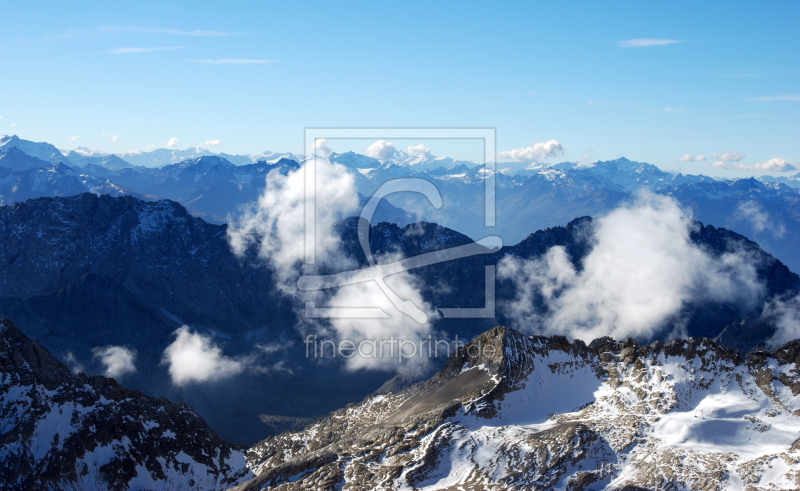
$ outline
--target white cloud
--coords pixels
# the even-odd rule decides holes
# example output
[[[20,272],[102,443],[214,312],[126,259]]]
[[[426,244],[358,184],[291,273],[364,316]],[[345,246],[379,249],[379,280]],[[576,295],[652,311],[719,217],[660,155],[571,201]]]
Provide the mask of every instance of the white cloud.
[[[632,47],[640,47],[663,46],[684,42],[686,42],[681,40],[667,39],[640,38],[638,39],[634,39],[619,41],[617,44],[621,47],[629,48]]]
[[[313,146],[314,154],[317,156],[324,159],[328,159],[333,152],[329,146],[326,138],[317,138],[314,142],[314,148]]]
[[[252,246],[261,258],[268,262],[276,272],[279,288],[296,301],[301,324],[296,327],[304,334],[311,332],[334,336],[339,341],[349,340],[354,343],[394,339],[417,342],[430,332],[430,322],[419,323],[396,308],[375,281],[369,280],[333,290],[301,292],[296,288],[300,273],[315,274],[322,268],[329,272],[355,269],[359,266],[342,248],[341,237],[334,231],[334,224],[342,218],[353,215],[358,211],[359,199],[353,175],[343,166],[328,159],[331,152],[324,138],[314,142],[317,158],[304,162],[301,168],[284,175],[275,170],[267,176],[266,188],[258,200],[238,218],[229,220],[228,235],[232,250],[241,257]],[[391,317],[387,319],[332,318],[327,322],[306,319],[303,310],[307,300],[313,300],[318,308],[343,307],[379,307]],[[357,355],[344,361],[347,368],[355,369],[363,368],[404,371],[417,370],[428,361],[427,356],[410,359],[400,364],[396,351],[393,356],[388,350],[377,355]],[[315,168],[316,264],[312,266],[303,265],[305,250],[305,209],[312,204],[305,192],[305,174],[312,163]],[[414,276],[405,272],[386,277],[386,284],[404,301],[413,303],[430,318],[435,309],[425,304]],[[379,258],[378,263],[401,259],[394,256]]]
[[[107,137],[113,143],[118,143],[120,140],[119,136],[117,135],[104,132],[102,132],[102,135]]]
[[[388,159],[394,156],[397,150],[396,149],[394,143],[382,140],[378,140],[367,147],[366,154],[371,157],[378,159]]]
[[[172,381],[175,385],[184,385],[194,382],[200,382],[213,381],[227,378],[242,372],[246,366],[243,362],[224,356],[220,347],[215,344],[210,336],[191,332],[188,326],[182,326],[174,332],[175,340],[165,350],[163,354],[163,362],[167,364]]]
[[[203,143],[202,147],[218,147],[222,145],[224,143],[219,139],[215,139],[211,140],[208,140]]]
[[[743,164],[738,162],[746,156],[730,151],[727,151],[713,156],[718,160],[711,163],[712,167],[720,169],[726,169],[746,171],[767,172],[784,172],[797,170],[797,167],[787,160],[780,158],[774,158],[764,162],[752,164]]]
[[[800,294],[790,298],[772,298],[765,306],[761,316],[762,320],[773,324],[777,330],[767,344],[772,348],[776,348],[781,346],[787,342],[800,338]]]
[[[560,246],[551,248],[542,258],[530,260],[507,257],[499,264],[498,275],[512,281],[517,291],[516,299],[503,307],[522,329],[547,333],[560,333],[587,340],[609,335],[618,339],[630,336],[645,338],[655,335],[671,321],[679,322],[682,307],[692,300],[735,301],[745,308],[758,302],[763,292],[755,270],[744,254],[727,253],[717,259],[691,241],[692,222],[673,198],[645,193],[638,195],[636,203],[622,207],[597,220],[591,236],[593,247],[579,272],[570,262],[566,250]],[[547,306],[547,314],[538,314],[533,305],[537,298]]]
[[[137,28],[133,27],[127,29],[134,30],[142,30],[146,32],[162,33],[186,36],[209,37],[218,37],[241,36],[246,35],[246,33],[202,30],[192,30],[188,31],[169,29],[147,28]]]
[[[699,155],[685,154],[677,159],[677,161],[684,162],[703,162],[707,160],[707,158],[703,155]]]
[[[748,170],[753,170],[765,172],[782,172],[798,170],[798,168],[790,162],[781,158],[774,158],[767,161],[750,165]]]
[[[174,137],[168,140],[167,145],[166,143],[167,148],[174,149],[178,147],[179,143],[179,139]]]
[[[786,94],[784,95],[774,96],[758,97],[754,99],[757,101],[765,102],[780,101],[791,101],[800,102],[800,95],[792,94]]]
[[[524,148],[498,152],[496,158],[504,159],[508,159],[519,162],[532,161],[540,161],[549,158],[560,156],[564,154],[564,147],[556,140],[552,139],[546,142],[534,143],[532,146]]]
[[[77,359],[73,353],[68,351],[65,355],[64,362],[69,366],[70,370],[73,374],[84,373],[86,372],[84,365]]]
[[[115,48],[105,52],[109,54],[124,54],[143,53],[163,51],[172,50],[182,49],[182,47],[123,47],[119,48]]]
[[[192,63],[205,64],[266,64],[277,63],[279,60],[255,59],[206,59],[202,60],[188,60]]]
[[[136,357],[136,352],[125,347],[112,345],[110,346],[93,348],[92,352],[95,358],[99,360],[104,366],[104,376],[112,378],[118,378],[125,375],[136,372],[134,361]]]
[[[749,223],[755,233],[760,233],[768,229],[774,237],[781,238],[785,233],[785,227],[782,222],[772,217],[768,213],[759,202],[752,200],[753,201],[740,202],[734,214],[734,219]]]
[[[231,219],[228,229],[228,237],[234,252],[242,256],[251,245],[257,247],[259,255],[274,267],[284,288],[295,289],[290,280],[298,275],[298,266],[304,260],[305,242],[305,211],[307,206],[315,205],[316,229],[316,260],[322,264],[346,261],[340,246],[341,239],[333,230],[334,222],[356,213],[359,201],[354,178],[343,165],[329,161],[330,150],[323,138],[316,141],[317,158],[303,163],[301,168],[283,175],[276,168],[266,177],[266,188],[256,203],[245,209],[241,216]],[[314,164],[316,176],[315,203],[305,192],[305,175],[310,164]]]
[[[414,155],[419,155],[421,156],[430,155],[431,149],[421,144],[414,146],[407,146],[407,153]]]
[[[70,142],[74,142],[78,140],[80,137],[76,135],[77,136],[73,136],[70,138]]]
[[[409,316],[399,311],[374,281],[367,281],[339,288],[329,302],[329,306],[342,307],[380,307],[390,318],[377,319],[337,318],[331,319],[331,325],[339,340],[350,340],[357,346],[363,342],[363,351],[346,360],[346,367],[351,370],[368,369],[395,371],[406,373],[418,373],[428,362],[428,356],[419,350],[420,344],[431,332],[431,325],[429,320],[420,324]],[[403,300],[411,302],[422,310],[429,319],[434,315],[435,309],[423,300],[417,279],[406,271],[386,277],[386,285]],[[404,342],[406,349],[402,362],[396,347],[393,352],[390,345],[386,344],[374,354],[372,341],[388,340],[392,339]],[[403,258],[398,255],[393,256],[382,258],[378,263],[386,263]],[[417,353],[410,352],[412,344]]]
[[[712,155],[717,160],[711,164],[711,167],[725,169],[730,168],[734,165],[732,163],[738,162],[743,159],[745,155],[735,152],[731,151],[724,151],[724,152]]]

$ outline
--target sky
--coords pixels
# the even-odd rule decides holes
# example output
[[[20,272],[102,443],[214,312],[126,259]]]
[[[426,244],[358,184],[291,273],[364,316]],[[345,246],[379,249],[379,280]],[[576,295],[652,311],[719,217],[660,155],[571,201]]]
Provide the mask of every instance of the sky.
[[[69,149],[81,146],[115,153],[164,147],[171,138],[179,148],[206,145],[225,153],[302,152],[305,127],[495,128],[498,151],[512,151],[555,139],[564,149],[549,161],[590,161],[625,157],[677,171],[734,177],[760,173],[754,165],[772,161],[800,164],[800,2],[499,2],[491,3],[437,2],[116,2],[7,2],[0,17],[0,48],[5,66],[0,81],[0,132]],[[436,155],[475,160],[471,147],[455,141],[421,141]],[[337,151],[366,149],[341,143]]]

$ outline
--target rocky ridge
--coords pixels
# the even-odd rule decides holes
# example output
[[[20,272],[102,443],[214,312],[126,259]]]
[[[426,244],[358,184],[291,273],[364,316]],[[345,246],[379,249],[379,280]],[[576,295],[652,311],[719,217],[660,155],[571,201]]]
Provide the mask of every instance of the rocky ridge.
[[[794,341],[772,352],[756,351],[742,359],[737,352],[700,337],[639,346],[634,340],[598,339],[589,344],[560,337],[528,337],[506,327],[498,327],[474,339],[451,357],[446,367],[433,378],[396,393],[374,394],[298,432],[284,433],[253,446],[246,456],[255,478],[235,490],[278,489],[662,489],[798,489],[800,482],[800,341]]]
[[[188,405],[155,398],[121,386],[113,379],[100,376],[75,375],[46,350],[28,338],[9,319],[0,321],[0,443],[0,488],[35,490],[109,490],[148,489],[195,490],[225,489],[248,477],[243,451],[218,437]]]

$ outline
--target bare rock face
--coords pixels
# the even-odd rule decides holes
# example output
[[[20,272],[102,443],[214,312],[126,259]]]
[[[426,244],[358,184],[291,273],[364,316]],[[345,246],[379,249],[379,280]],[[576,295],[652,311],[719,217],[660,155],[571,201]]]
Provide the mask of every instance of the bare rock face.
[[[189,406],[162,398],[156,399],[118,385],[114,379],[98,376],[74,375],[46,350],[28,338],[6,318],[0,322],[0,487],[4,489],[49,490],[116,490],[139,489],[202,490],[224,489],[248,478],[243,452],[217,436]]]
[[[598,339],[589,344],[560,337],[529,337],[501,326],[478,336],[452,356],[445,368],[429,380],[394,393],[375,394],[297,432],[285,433],[258,443],[249,450],[246,458],[255,478],[232,489],[238,490],[357,489],[573,489],[800,489],[800,340],[772,352],[755,352],[742,359],[737,352],[700,337],[640,346],[633,340]]]

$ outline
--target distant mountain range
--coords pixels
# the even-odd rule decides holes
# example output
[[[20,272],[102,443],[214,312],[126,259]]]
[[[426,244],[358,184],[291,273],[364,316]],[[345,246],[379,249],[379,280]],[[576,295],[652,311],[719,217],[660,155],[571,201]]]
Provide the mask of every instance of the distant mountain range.
[[[413,155],[397,150],[390,159],[378,159],[350,152],[331,155],[331,160],[349,168],[355,177],[360,194],[368,198],[385,181],[400,177],[418,177],[434,183],[446,203],[440,210],[433,209],[423,197],[407,193],[393,194],[383,201],[373,224],[386,219],[403,225],[424,218],[477,239],[491,234],[501,236],[508,245],[521,241],[530,231],[562,225],[579,216],[603,216],[642,189],[673,196],[700,221],[724,227],[756,240],[761,246],[797,272],[800,268],[800,175],[722,180],[700,175],[672,174],[649,164],[620,159],[583,166],[567,163],[544,166],[510,166],[508,170],[496,172],[497,226],[487,230],[483,225],[485,169],[472,163],[427,155]],[[237,215],[241,206],[256,199],[265,187],[265,177],[270,171],[289,172],[302,162],[302,156],[269,152],[253,156],[214,154],[206,149],[161,149],[115,156],[80,149],[65,156],[50,144],[26,141],[14,136],[0,137],[0,199],[6,204],[38,196],[63,196],[80,192],[108,193],[114,195],[130,195],[146,199],[166,198],[178,201],[196,215],[217,223],[225,223],[229,215]],[[54,162],[62,162],[62,167],[52,170]]]

